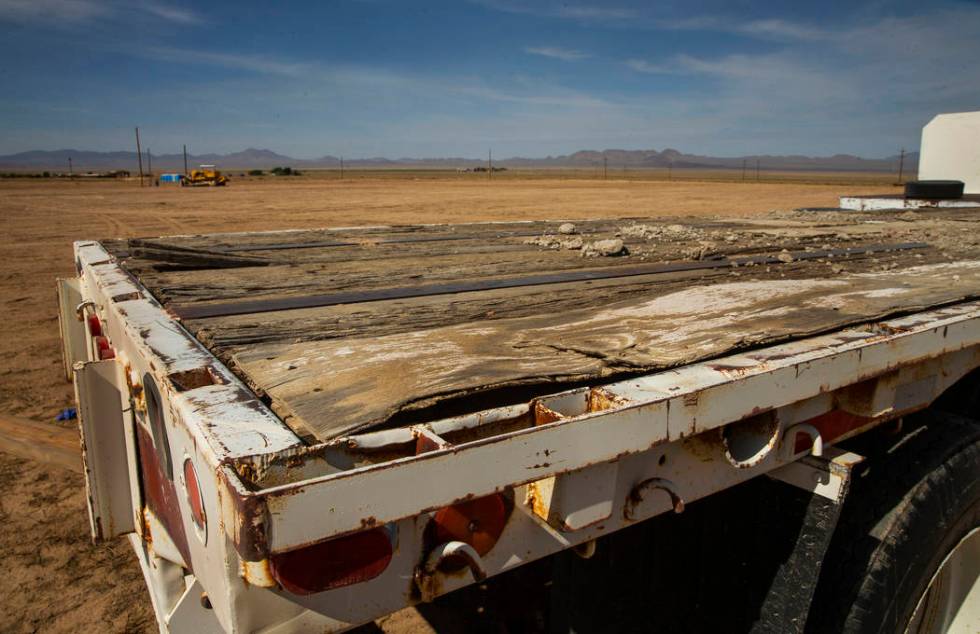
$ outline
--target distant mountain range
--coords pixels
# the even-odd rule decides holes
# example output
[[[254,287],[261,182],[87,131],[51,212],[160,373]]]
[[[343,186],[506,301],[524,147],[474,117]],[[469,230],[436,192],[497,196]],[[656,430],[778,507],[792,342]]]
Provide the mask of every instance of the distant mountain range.
[[[593,168],[602,166],[604,159],[610,169],[633,168],[685,168],[742,169],[743,165],[753,171],[757,165],[766,170],[829,171],[893,171],[897,169],[899,156],[876,159],[869,159],[843,154],[825,157],[756,155],[733,157],[714,157],[683,153],[675,149],[655,150],[627,150],[610,149],[602,151],[584,150],[567,155],[532,158],[515,157],[494,160],[494,166],[517,168]],[[67,171],[69,157],[76,173],[116,169],[138,170],[136,152],[119,151],[113,152],[66,150],[32,151],[0,156],[0,170],[46,170],[60,172]],[[188,165],[214,164],[223,169],[267,169],[277,166],[289,166],[297,168],[337,168],[340,163],[340,158],[329,155],[314,159],[296,159],[265,149],[250,149],[228,154],[187,155]],[[486,160],[463,158],[407,158],[391,159],[379,157],[375,158],[344,160],[344,166],[370,168],[466,168],[486,165]],[[181,154],[152,155],[153,172],[183,171],[183,158]],[[905,166],[913,170],[918,163],[918,152],[905,154]],[[148,168],[144,154],[144,171]]]

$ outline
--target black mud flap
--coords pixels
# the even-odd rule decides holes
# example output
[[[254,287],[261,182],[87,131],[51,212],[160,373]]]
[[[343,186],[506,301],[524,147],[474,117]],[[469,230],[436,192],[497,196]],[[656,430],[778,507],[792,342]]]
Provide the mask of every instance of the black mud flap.
[[[586,560],[568,550],[554,558],[549,627],[551,632],[587,634],[593,632],[803,632],[824,557],[833,536],[853,466],[860,462],[860,457],[831,450],[831,458],[807,458],[769,478],[761,477],[692,504],[681,515],[662,515],[599,540],[594,557]]]

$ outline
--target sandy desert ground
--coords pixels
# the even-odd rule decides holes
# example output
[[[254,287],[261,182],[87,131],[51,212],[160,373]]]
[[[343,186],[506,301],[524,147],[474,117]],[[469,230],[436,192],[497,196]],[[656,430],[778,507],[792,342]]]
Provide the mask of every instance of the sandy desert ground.
[[[759,182],[740,182],[738,178],[688,175],[682,180],[636,177],[598,180],[585,173],[564,179],[561,174],[509,174],[504,178],[462,178],[448,174],[356,174],[342,181],[330,175],[280,179],[235,180],[230,188],[140,188],[136,182],[78,182],[20,179],[0,181],[0,300],[7,332],[0,342],[0,422],[16,426],[19,419],[31,419],[50,426],[59,410],[72,405],[72,391],[62,372],[53,279],[73,274],[71,247],[72,240],[227,231],[264,230],[356,225],[631,216],[730,216],[796,208],[835,206],[839,194],[894,192],[888,176],[846,175],[767,175]],[[137,563],[122,540],[105,549],[89,545],[81,476],[74,470],[14,454],[10,444],[0,455],[0,596],[0,632],[155,631],[156,627]],[[406,610],[383,620],[370,629],[393,632],[466,631],[447,606],[442,612]],[[483,619],[493,619],[489,606]]]

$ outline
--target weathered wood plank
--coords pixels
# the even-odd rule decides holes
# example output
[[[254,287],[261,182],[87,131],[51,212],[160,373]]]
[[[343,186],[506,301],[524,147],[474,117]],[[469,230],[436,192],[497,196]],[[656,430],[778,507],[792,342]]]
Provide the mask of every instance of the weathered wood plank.
[[[696,225],[657,225],[682,229],[651,237],[628,232],[642,223],[619,221],[581,224],[582,240],[611,238],[619,234],[630,251],[629,258],[582,258],[576,249],[552,249],[526,244],[525,238],[479,239],[448,243],[420,243],[252,253],[269,259],[272,265],[259,269],[244,267],[204,271],[158,271],[153,263],[130,258],[125,264],[165,303],[189,303],[233,300],[239,298],[268,299],[351,290],[365,290],[411,284],[437,283],[630,264],[682,260],[731,255],[744,255],[823,247],[831,238],[834,247],[858,246],[876,242],[901,241],[900,237],[884,225],[835,237],[835,227],[814,228],[799,222],[752,222],[700,223]],[[185,248],[188,243],[201,250],[218,248],[231,240],[209,240],[204,237],[158,239],[154,242]],[[536,226],[543,232],[556,233],[558,225],[541,223]],[[346,240],[363,241],[354,231],[343,233]],[[250,234],[242,239],[243,245],[256,241]],[[436,233],[451,233],[434,227]]]
[[[556,284],[548,287],[506,288],[185,321],[185,326],[259,393],[269,395],[277,412],[302,436],[323,438],[419,413],[421,408],[463,403],[496,390],[550,390],[572,381],[595,381],[689,362],[738,348],[807,334],[970,296],[980,290],[974,270],[961,264],[955,273],[939,264],[980,257],[978,215],[940,211],[934,213],[820,214],[778,214],[750,219],[621,219],[575,222],[585,241],[617,237],[626,242],[628,257],[585,258],[569,246],[530,240],[525,234],[556,235],[559,222],[384,227],[155,238],[141,245],[164,253],[141,252],[125,241],[110,242],[108,248],[167,306],[364,291],[681,260],[914,241],[927,241],[932,247],[921,251],[750,267],[724,271],[700,271]],[[916,265],[937,265],[926,276]]]
[[[271,397],[275,408],[283,415],[298,419],[321,440],[383,422],[398,411],[509,386],[552,384],[586,379],[599,381],[629,372],[650,371],[713,356],[735,349],[819,332],[896,313],[974,297],[980,294],[980,262],[959,262],[823,279],[750,281],[692,287],[652,299],[635,299],[606,307],[419,330],[383,336],[296,343],[276,342],[251,346],[232,354],[236,366]]]

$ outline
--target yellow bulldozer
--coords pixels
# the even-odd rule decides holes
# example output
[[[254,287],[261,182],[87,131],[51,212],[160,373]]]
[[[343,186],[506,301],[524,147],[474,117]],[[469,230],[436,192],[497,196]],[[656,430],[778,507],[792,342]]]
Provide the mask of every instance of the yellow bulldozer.
[[[183,186],[225,186],[228,182],[228,178],[224,175],[212,165],[200,165],[198,169],[190,170],[189,174],[183,177],[181,184]]]

